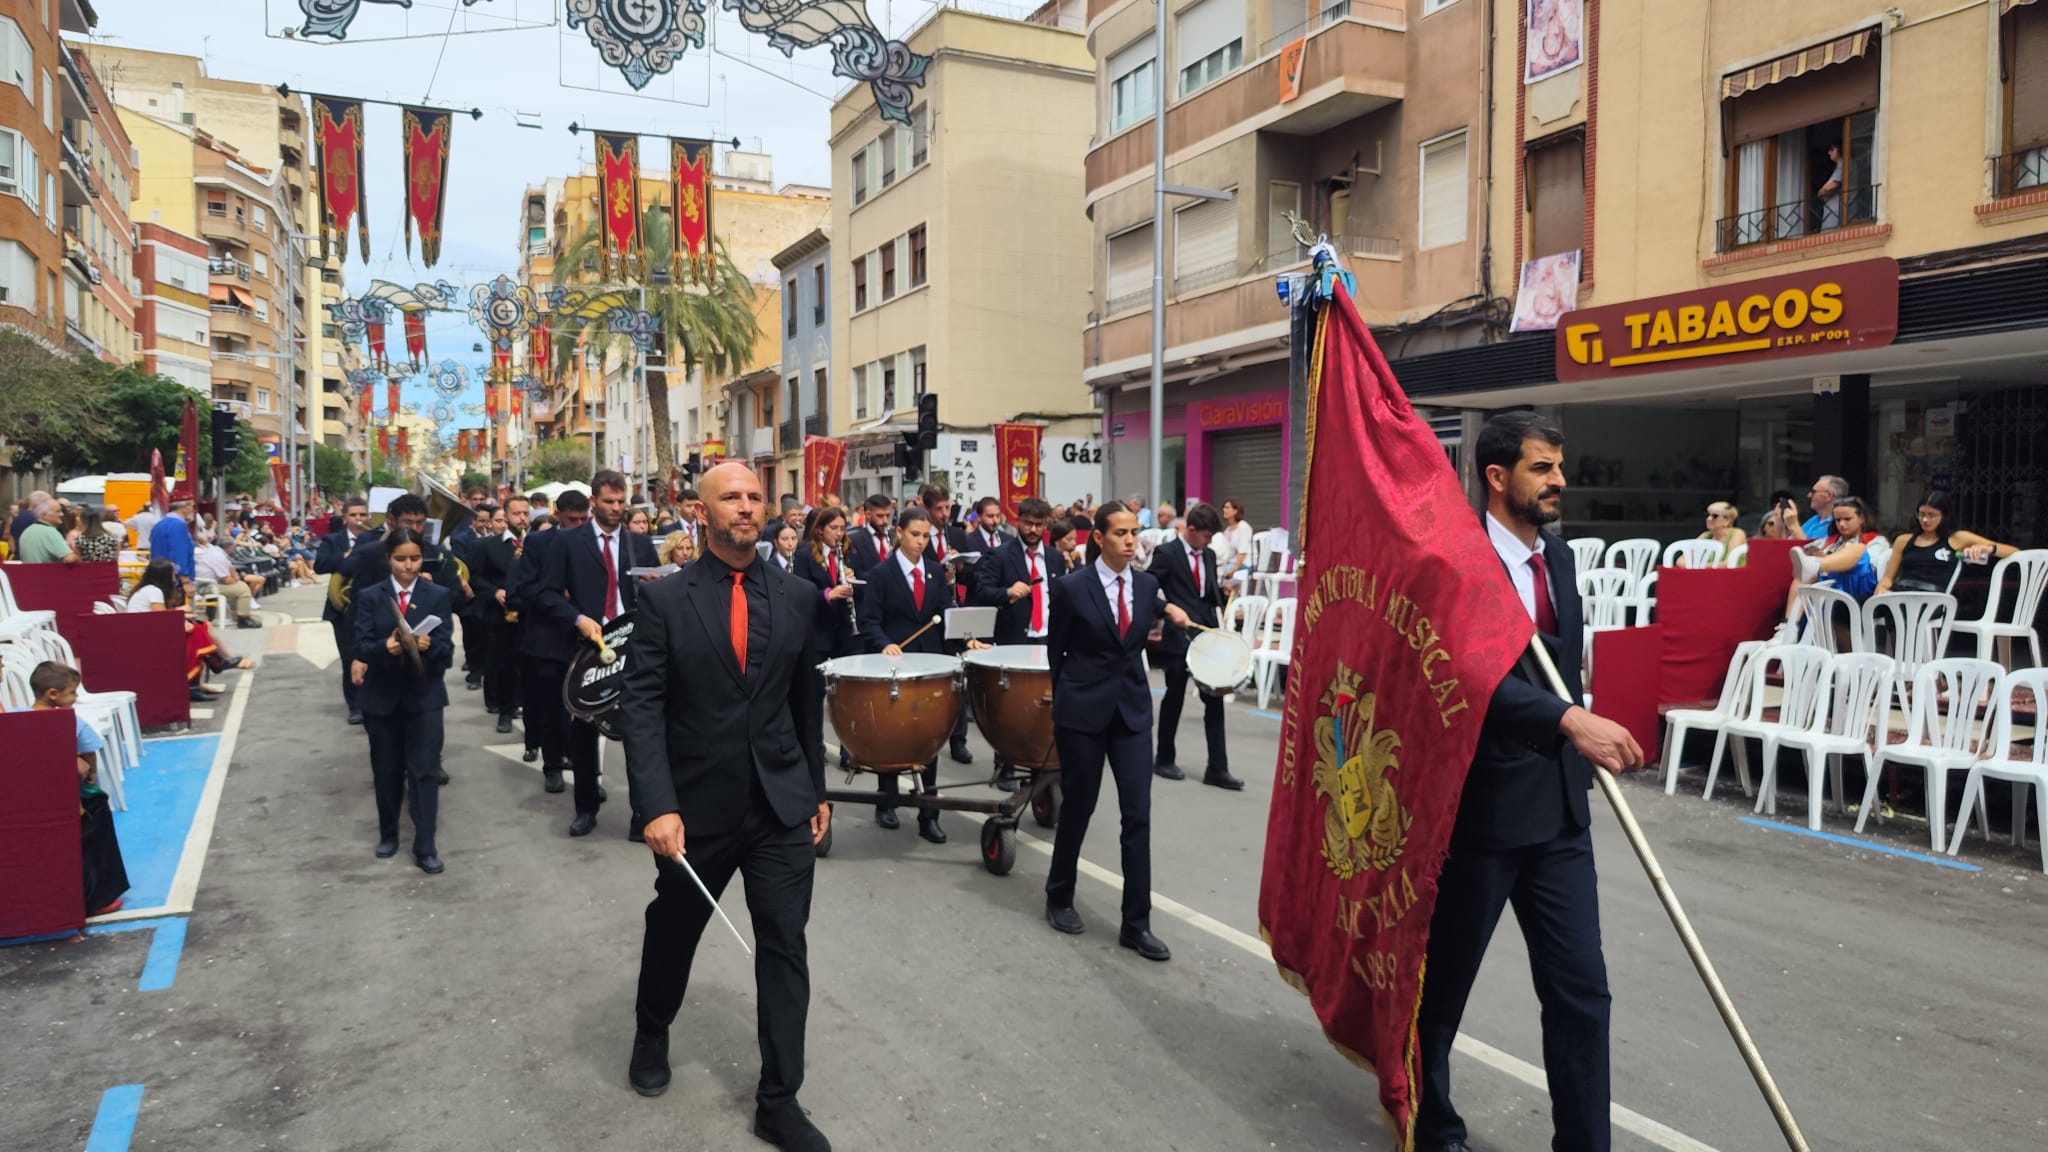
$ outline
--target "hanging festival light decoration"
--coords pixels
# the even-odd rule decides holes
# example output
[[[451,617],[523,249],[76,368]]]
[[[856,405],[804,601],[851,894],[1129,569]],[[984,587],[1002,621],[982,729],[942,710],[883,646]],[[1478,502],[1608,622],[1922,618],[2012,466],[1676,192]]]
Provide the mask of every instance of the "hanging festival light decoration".
[[[644,352],[654,350],[660,334],[660,322],[651,312],[623,307],[611,309],[605,316],[605,321],[609,331],[627,336],[639,350]]]
[[[451,400],[460,395],[468,386],[467,367],[451,360],[444,360],[430,370],[427,379],[428,387],[438,396]]]
[[[912,87],[922,87],[931,57],[913,52],[905,42],[888,38],[874,23],[861,0],[722,0],[723,9],[735,13],[744,28],[766,36],[770,44],[790,57],[797,48],[829,47],[832,55],[834,75],[869,86],[882,119],[908,124]]]
[[[703,0],[566,0],[565,15],[569,29],[583,28],[607,66],[615,68],[636,91],[645,88],[654,76],[668,74],[688,47],[704,47],[706,23]]]
[[[408,106],[401,110],[407,212],[406,244],[409,255],[414,228],[419,231],[422,264],[431,268],[439,259],[453,117],[447,110]]]
[[[489,337],[494,349],[509,355],[511,348],[529,333],[536,310],[532,288],[501,275],[489,282],[475,285],[471,290],[469,316]]]

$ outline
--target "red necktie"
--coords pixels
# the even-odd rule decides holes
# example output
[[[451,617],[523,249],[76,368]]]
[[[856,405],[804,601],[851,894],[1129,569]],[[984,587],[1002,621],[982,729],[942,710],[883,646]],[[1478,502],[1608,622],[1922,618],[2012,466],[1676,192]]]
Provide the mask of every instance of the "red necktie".
[[[612,549],[612,542],[610,534],[601,534],[604,562],[607,569],[607,583],[605,603],[603,609],[603,622],[608,623],[614,615],[614,605],[619,601],[619,585],[617,567]]]
[[[835,587],[841,582],[840,578],[838,561],[836,553],[828,555],[828,574],[831,582]]]
[[[1038,558],[1036,552],[1027,552],[1029,574],[1033,582],[1031,593],[1033,602],[1030,628],[1033,633],[1045,631],[1044,608],[1042,597],[1043,584],[1040,580],[1040,571]]]
[[[1554,636],[1559,634],[1559,625],[1555,609],[1550,598],[1546,566],[1541,553],[1532,554],[1529,561],[1533,576],[1535,611],[1535,623],[1541,633]]]
[[[733,586],[730,611],[730,640],[742,676],[746,675],[748,630],[748,607],[743,583],[744,571],[732,572]]]
[[[921,565],[913,565],[912,574],[912,584],[915,603],[918,612],[922,613],[925,597],[925,580]]]
[[[409,592],[405,590],[401,590],[398,594],[398,605],[400,618],[402,618],[409,612]]]
[[[1116,580],[1117,592],[1117,619],[1120,639],[1127,637],[1131,624],[1129,607],[1124,595],[1124,576],[1118,576]]]
[[[1200,550],[1189,549],[1194,582],[1198,598],[1203,595],[1203,569]]]
[[[878,550],[878,561],[885,561],[889,554],[889,547],[881,530],[873,530]]]

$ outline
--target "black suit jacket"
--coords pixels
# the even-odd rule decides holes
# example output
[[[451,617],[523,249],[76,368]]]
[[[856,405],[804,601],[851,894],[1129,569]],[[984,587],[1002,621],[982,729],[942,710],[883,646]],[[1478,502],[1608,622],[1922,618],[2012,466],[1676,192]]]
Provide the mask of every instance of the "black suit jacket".
[[[473,564],[473,548],[480,538],[474,527],[474,519],[463,521],[461,526],[448,537],[448,549],[465,562]]]
[[[928,563],[923,608],[918,608],[911,583],[893,554],[889,561],[870,570],[860,591],[858,614],[861,631],[868,653],[880,653],[889,644],[899,644],[938,615],[943,622],[929,629],[914,642],[904,647],[904,651],[945,655],[949,649],[944,638],[943,614],[955,605],[951,585],[933,575],[933,567]]]
[[[1545,531],[1543,553],[1561,635],[1542,637],[1574,700],[1560,700],[1528,655],[1504,678],[1491,697],[1454,826],[1452,842],[1487,850],[1503,850],[1546,842],[1566,832],[1585,828],[1591,822],[1587,794],[1593,767],[1559,733],[1559,721],[1574,702],[1582,698],[1583,605],[1577,589],[1574,557],[1563,541]]]
[[[501,588],[507,592],[507,604],[511,603],[515,564],[519,548],[509,531],[495,536],[475,538],[469,546],[468,557],[476,618],[494,622],[502,621],[505,609],[497,603],[496,594]]]
[[[730,584],[700,559],[674,575],[643,587],[618,710],[634,813],[647,820],[675,811],[682,817],[686,833],[727,831],[739,825],[748,812],[755,779],[784,825],[792,828],[814,816],[825,791],[822,727],[823,698],[815,646],[814,589],[802,580],[764,563],[760,568],[769,604],[769,639],[757,672],[750,677],[738,666],[730,639]]]
[[[862,650],[853,625],[852,602],[829,602],[824,598],[834,587],[828,568],[815,560],[807,546],[796,553],[796,574],[812,586],[816,593],[814,619],[818,640],[818,655],[821,660],[854,654]],[[841,575],[850,575],[850,567],[842,560]]]
[[[1025,549],[1019,539],[1012,537],[999,550],[985,555],[976,567],[971,604],[977,607],[994,607],[998,609],[995,643],[1003,645],[1043,643],[1028,636],[1031,619],[1032,600],[1029,596],[1012,604],[1007,597],[1012,584],[1027,583],[1031,580]],[[1047,628],[1049,636],[1052,584],[1067,573],[1065,557],[1049,545],[1042,545],[1044,564],[1041,571],[1047,605]]]
[[[535,591],[535,607],[544,616],[573,630],[580,615],[603,622],[608,579],[594,520],[572,529],[554,531],[561,537],[548,546]],[[650,537],[620,528],[617,535],[622,556],[619,563],[619,595],[623,612],[635,611],[640,582],[626,574],[636,567],[658,567],[657,551]]]
[[[1054,726],[1100,733],[1107,729],[1112,718],[1120,717],[1130,730],[1149,732],[1153,716],[1152,694],[1142,658],[1158,595],[1158,581],[1131,567],[1131,624],[1128,632],[1119,638],[1115,613],[1093,563],[1054,581],[1047,650],[1053,684]]]
[[[398,713],[417,713],[449,704],[443,677],[452,660],[453,598],[447,590],[425,580],[415,581],[405,617],[410,627],[432,614],[441,621],[429,638],[429,648],[420,654],[426,676],[415,674],[407,657],[388,653],[384,643],[395,627],[397,599],[389,577],[358,589],[354,603],[352,658],[367,665],[364,682],[357,690],[357,702],[363,714],[380,716]]]
[[[353,548],[380,539],[381,531],[369,528],[352,542],[345,528],[337,531],[331,531],[321,538],[315,555],[314,570],[316,574],[327,575],[342,574],[344,562]],[[322,619],[331,623],[343,621],[346,616],[329,602],[323,608]]]
[[[562,529],[528,533],[514,569],[508,603],[521,612],[520,654],[528,659],[565,664],[573,659],[580,639],[571,627],[567,627],[540,612],[538,591],[547,553],[566,534]]]
[[[845,553],[855,576],[864,578],[868,570],[875,566],[879,561],[877,537],[874,530],[863,524],[847,533]]]
[[[1186,541],[1177,537],[1160,545],[1155,549],[1147,571],[1158,583],[1165,602],[1179,606],[1194,623],[1213,628],[1218,626],[1226,595],[1219,585],[1214,553],[1206,549],[1201,549],[1199,558],[1203,565],[1203,586],[1200,595],[1196,590]],[[1192,639],[1188,631],[1167,620],[1157,652],[1165,661],[1182,662]]]

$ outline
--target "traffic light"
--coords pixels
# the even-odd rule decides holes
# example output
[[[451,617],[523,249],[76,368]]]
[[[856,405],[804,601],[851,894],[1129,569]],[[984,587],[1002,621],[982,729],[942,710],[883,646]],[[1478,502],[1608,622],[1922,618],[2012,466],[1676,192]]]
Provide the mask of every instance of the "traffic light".
[[[213,467],[216,473],[224,472],[233,462],[239,452],[240,436],[236,417],[231,411],[215,409],[210,412],[210,430]]]
[[[919,448],[920,434],[913,432],[903,432],[902,441],[894,445],[894,463],[906,483],[913,483],[921,476],[922,454]]]
[[[695,478],[702,470],[702,455],[698,452],[690,452],[682,470],[687,477]]]
[[[918,416],[915,446],[922,451],[935,451],[937,447],[937,438],[940,428],[938,413],[938,396],[928,391],[920,394],[917,401]]]

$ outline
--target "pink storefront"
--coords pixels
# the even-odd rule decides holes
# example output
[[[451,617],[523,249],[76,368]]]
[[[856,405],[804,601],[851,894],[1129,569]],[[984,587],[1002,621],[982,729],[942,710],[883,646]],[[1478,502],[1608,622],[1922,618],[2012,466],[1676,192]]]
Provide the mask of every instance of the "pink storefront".
[[[1192,498],[1220,504],[1223,499],[1238,499],[1255,529],[1289,525],[1295,516],[1286,506],[1289,450],[1283,364],[1275,374],[1256,373],[1276,386],[1246,390],[1242,387],[1254,371],[1240,372],[1212,387],[1169,387],[1170,402],[1164,412],[1163,467],[1167,497],[1180,509]],[[1119,396],[1113,410],[1105,416],[1103,438],[1110,447],[1113,490],[1120,497],[1146,491],[1149,481],[1149,420],[1143,391]]]

